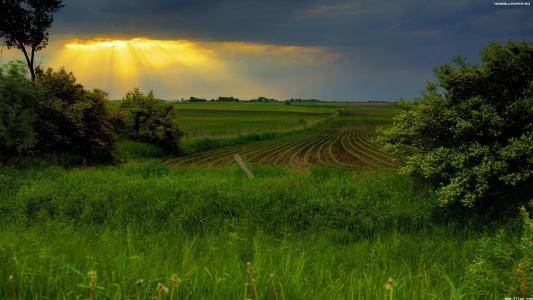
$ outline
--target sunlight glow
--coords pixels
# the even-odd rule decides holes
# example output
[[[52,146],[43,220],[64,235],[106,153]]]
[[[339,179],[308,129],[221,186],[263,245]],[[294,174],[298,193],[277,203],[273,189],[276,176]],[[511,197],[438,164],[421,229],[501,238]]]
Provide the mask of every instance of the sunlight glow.
[[[99,88],[109,92],[114,99],[120,98],[126,91],[138,86],[146,90],[154,89],[157,95],[169,99],[176,99],[180,95],[212,97],[223,95],[249,95],[250,97],[259,95],[280,96],[283,91],[275,84],[264,82],[263,77],[275,71],[284,73],[299,70],[307,73],[306,68],[319,64],[328,63],[336,59],[336,55],[322,48],[294,46],[273,45],[239,42],[213,42],[189,40],[164,40],[144,38],[120,39],[99,38],[86,40],[70,40],[61,45],[49,61],[49,65],[55,68],[65,66],[68,71],[73,71],[82,84],[90,88]],[[281,83],[286,82],[280,78]]]
[[[115,39],[96,39],[84,41],[80,40],[75,40],[66,44],[60,54],[56,56],[55,65],[67,62],[70,68],[84,81],[93,82],[97,79],[104,79],[107,86],[102,87],[113,91],[119,89],[123,92],[136,86],[142,86],[144,77],[160,77],[160,74],[169,74],[166,78],[158,78],[158,81],[179,81],[180,76],[173,76],[174,73],[186,71],[192,75],[201,70],[215,75],[227,71],[227,67],[214,56],[212,51],[201,46],[197,43],[185,40],[159,40],[144,38],[134,38],[129,40]]]
[[[170,64],[177,63],[189,65],[201,64],[207,60],[208,51],[201,49],[191,42],[183,40],[155,40],[144,38],[135,38],[128,40],[119,40],[99,39],[83,42],[78,40],[65,45],[65,49],[81,52],[100,52],[101,55],[108,51],[119,52],[116,54],[126,55],[127,57],[134,56],[139,59],[139,55],[143,56],[147,55],[145,63],[149,64],[153,67],[163,67]]]

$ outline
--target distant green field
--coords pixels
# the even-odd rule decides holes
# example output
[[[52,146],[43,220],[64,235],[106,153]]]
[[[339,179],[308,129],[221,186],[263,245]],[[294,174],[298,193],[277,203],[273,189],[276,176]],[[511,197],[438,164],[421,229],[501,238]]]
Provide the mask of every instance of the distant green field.
[[[304,128],[310,126],[344,110],[371,116],[378,115],[393,115],[397,108],[393,105],[358,103],[353,104],[347,103],[333,103],[300,103],[288,105],[284,103],[180,103],[176,104],[179,111],[178,121],[186,137],[223,137],[239,135],[256,134],[266,132],[281,132]]]
[[[291,130],[305,127],[326,119],[331,113],[306,113],[275,111],[218,110],[180,109],[178,120],[181,128],[185,133],[186,137],[207,136],[211,137],[240,135],[265,132],[277,132]]]
[[[287,105],[283,102],[275,103],[254,103],[242,102],[234,103],[212,102],[206,102],[204,103],[177,103],[178,109],[181,110],[227,110],[233,111],[235,110],[239,111],[243,110],[248,111],[268,111],[289,112],[312,113],[316,113],[320,112],[327,113],[331,113],[347,105],[346,103],[338,103],[334,102],[328,103],[291,103],[291,105]]]
[[[312,165],[335,166],[354,168],[364,168],[395,165],[392,159],[378,149],[371,141],[376,127],[387,126],[398,111],[398,106],[391,104],[349,103],[311,103],[287,105],[283,103],[212,103],[190,104],[177,104],[180,109],[179,120],[181,128],[185,130],[186,137],[182,142],[183,153],[192,154],[172,161],[187,165],[195,164],[215,166],[233,162],[232,156],[237,153],[249,161],[267,164],[282,164],[296,168],[307,167]],[[262,138],[261,134],[268,132],[276,133],[296,130],[301,129],[286,136],[274,135]],[[259,138],[243,139],[235,139],[227,136],[260,134]],[[312,126],[309,130],[301,131]],[[313,126],[320,122],[320,126]]]

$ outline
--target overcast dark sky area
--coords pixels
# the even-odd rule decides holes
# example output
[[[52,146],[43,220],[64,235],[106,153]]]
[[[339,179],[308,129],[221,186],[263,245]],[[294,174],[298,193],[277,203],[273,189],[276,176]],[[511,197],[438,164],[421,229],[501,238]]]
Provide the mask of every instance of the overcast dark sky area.
[[[480,50],[490,42],[505,42],[509,40],[533,42],[533,6],[509,6],[495,5],[493,1],[425,1],[421,0],[357,1],[333,0],[326,1],[270,0],[222,0],[218,1],[196,0],[165,1],[161,0],[67,0],[65,8],[57,15],[52,32],[53,36],[65,36],[86,39],[97,37],[145,37],[164,40],[184,39],[211,43],[226,42],[239,42],[286,46],[319,47],[336,54],[336,58],[325,63],[302,67],[295,65],[293,70],[284,66],[238,61],[233,63],[244,75],[270,87],[264,91],[277,91],[267,96],[290,97],[312,97],[341,100],[393,99],[417,96],[428,81],[433,79],[432,71],[435,66],[448,62],[457,55],[462,55],[470,62],[478,62]],[[206,95],[211,93],[202,90],[202,84],[197,84],[194,89],[187,89],[187,94]],[[178,84],[172,86],[176,91],[167,91],[168,87],[161,87],[165,94],[184,96]],[[237,96],[245,96],[237,90],[216,89]],[[158,89],[157,83],[148,87]],[[311,76],[309,80],[302,80],[307,76]]]

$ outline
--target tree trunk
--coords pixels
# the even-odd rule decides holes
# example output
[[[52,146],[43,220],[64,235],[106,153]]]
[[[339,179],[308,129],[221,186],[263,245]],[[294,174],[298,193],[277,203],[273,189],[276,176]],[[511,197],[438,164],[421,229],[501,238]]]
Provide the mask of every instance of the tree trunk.
[[[28,68],[30,72],[32,82],[33,81],[35,81],[35,73],[33,60],[34,58],[34,49],[32,49],[32,57],[30,58],[28,54],[26,49],[22,43],[19,44],[20,49],[23,53],[26,60],[26,63]]]
[[[32,79],[32,81],[35,81],[36,74],[35,73],[35,66],[34,62],[35,54],[35,48],[36,47],[32,46],[31,55],[31,62],[30,71]]]

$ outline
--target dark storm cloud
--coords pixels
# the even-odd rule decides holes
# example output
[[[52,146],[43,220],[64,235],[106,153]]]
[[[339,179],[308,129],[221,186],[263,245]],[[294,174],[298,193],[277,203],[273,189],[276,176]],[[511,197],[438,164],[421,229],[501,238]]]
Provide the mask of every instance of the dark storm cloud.
[[[219,1],[193,0],[166,1],[158,0],[94,0],[90,1],[71,0],[57,18],[57,32],[82,32],[90,34],[146,34],[172,37],[179,35],[197,38],[233,40],[252,40],[256,42],[329,46],[350,45],[357,45],[363,42],[379,42],[385,38],[398,40],[403,39],[438,39],[440,34],[455,34],[456,38],[473,35],[477,37],[496,38],[511,36],[532,37],[532,7],[499,7],[492,5],[492,1],[424,1],[420,0],[402,1],[303,1],[271,0],[267,1],[249,0],[223,0]],[[473,21],[479,22],[476,27]]]
[[[346,80],[343,86],[336,86],[335,94],[370,98],[381,97],[396,98],[400,96],[410,97],[417,94],[424,86],[422,78],[431,79],[432,67],[449,61],[455,55],[464,55],[471,61],[476,62],[480,49],[490,42],[504,42],[510,39],[533,41],[533,6],[509,7],[494,6],[492,1],[483,0],[475,1],[431,1],[415,0],[377,1],[313,0],[309,1],[285,0],[222,0],[218,1],[194,0],[165,1],[160,0],[66,0],[67,5],[57,17],[54,32],[60,34],[75,36],[145,36],[170,39],[185,38],[212,41],[240,41],[273,44],[329,47],[353,62],[343,71],[354,80]],[[388,79],[385,85],[381,85],[385,76],[402,76],[396,79]]]

